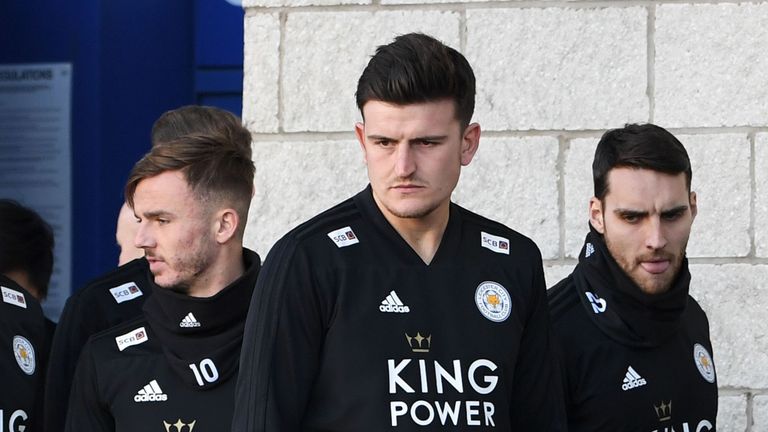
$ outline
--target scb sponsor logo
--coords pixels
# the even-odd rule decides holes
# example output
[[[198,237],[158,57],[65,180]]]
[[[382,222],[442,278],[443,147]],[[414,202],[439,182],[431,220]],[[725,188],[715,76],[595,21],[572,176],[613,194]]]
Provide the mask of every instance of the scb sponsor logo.
[[[148,402],[163,401],[167,401],[168,397],[166,394],[146,394],[138,395],[138,394],[134,396],[134,402]]]
[[[8,418],[7,427],[7,432],[24,432],[27,428],[26,422],[28,417],[25,411],[19,409],[12,412]],[[0,432],[5,432],[4,426],[6,425],[5,416],[5,411],[2,409],[0,409]]]

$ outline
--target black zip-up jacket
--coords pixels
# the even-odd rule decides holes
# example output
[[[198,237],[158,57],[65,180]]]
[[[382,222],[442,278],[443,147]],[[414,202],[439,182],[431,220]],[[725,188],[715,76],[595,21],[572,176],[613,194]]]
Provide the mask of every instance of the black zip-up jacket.
[[[607,251],[601,236],[593,232],[588,238],[580,255],[580,261],[573,273],[549,290],[548,297],[564,390],[569,431],[642,432],[696,431],[701,432],[715,431],[718,391],[707,317],[696,301],[688,295],[689,275],[685,259],[676,283],[668,293],[654,296],[644,294],[621,270]]]
[[[74,377],[65,430],[69,432],[126,432],[149,431],[182,432],[217,432],[229,430],[232,415],[235,381],[247,309],[260,269],[260,257],[255,253],[243,248],[246,272],[211,298],[190,297],[152,284],[153,294],[144,304],[142,317],[107,330],[91,337],[84,348]]]
[[[551,344],[541,257],[535,243],[511,229],[452,204],[447,227],[433,260],[427,265],[384,218],[368,189],[291,231],[272,248],[254,294],[246,328],[232,430],[277,432],[312,431],[440,431],[450,430],[541,431],[556,430],[563,409],[550,350]]]
[[[45,318],[38,301],[16,283],[0,274],[0,369],[2,376],[0,387],[0,431],[17,431],[38,432],[42,430],[43,387],[48,346]]]
[[[56,328],[51,349],[51,359],[46,384],[45,425],[46,431],[57,432],[64,428],[70,391],[75,370],[82,349],[90,336],[140,316],[143,303],[151,293],[149,282],[151,277],[146,259],[140,258],[127,263],[93,280],[69,297]]]

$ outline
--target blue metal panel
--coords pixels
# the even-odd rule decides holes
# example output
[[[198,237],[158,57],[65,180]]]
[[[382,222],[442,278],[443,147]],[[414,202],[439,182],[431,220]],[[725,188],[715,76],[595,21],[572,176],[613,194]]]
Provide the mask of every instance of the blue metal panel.
[[[72,153],[73,157],[73,286],[78,287],[97,275],[114,267],[117,261],[114,233],[117,212],[122,201],[123,184],[132,165],[149,147],[149,134],[152,123],[163,111],[194,102],[193,19],[193,4],[187,0],[77,0],[66,2],[56,0],[0,1],[0,62],[41,62],[64,61],[73,63]]]
[[[229,66],[242,69],[243,47],[243,30],[244,12],[241,6],[235,5],[225,0],[196,0],[195,33],[195,59],[198,67],[214,67],[218,68]]]

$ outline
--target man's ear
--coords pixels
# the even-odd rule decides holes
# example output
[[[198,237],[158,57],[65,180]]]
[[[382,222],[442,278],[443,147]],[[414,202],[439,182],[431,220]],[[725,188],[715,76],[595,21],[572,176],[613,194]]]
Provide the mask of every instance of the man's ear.
[[[689,203],[692,216],[692,219],[695,219],[698,210],[697,205],[697,196],[696,192],[690,192],[689,199]]]
[[[221,209],[216,213],[215,226],[215,239],[220,244],[226,243],[236,235],[240,222],[239,216],[236,210],[229,208]]]
[[[471,162],[479,146],[479,141],[481,133],[481,129],[479,123],[472,123],[465,129],[462,136],[461,153],[461,166],[467,166]]]
[[[596,197],[592,197],[589,202],[589,217],[590,223],[600,234],[604,234],[605,229],[604,224],[604,211],[602,202]]]
[[[355,125],[355,133],[359,143],[360,147],[363,152],[363,161],[367,164],[366,152],[365,141],[365,126],[363,122],[357,122]]]

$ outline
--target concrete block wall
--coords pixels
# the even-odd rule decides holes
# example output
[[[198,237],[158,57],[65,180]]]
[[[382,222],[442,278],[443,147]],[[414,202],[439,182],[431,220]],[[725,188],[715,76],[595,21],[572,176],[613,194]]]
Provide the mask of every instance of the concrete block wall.
[[[245,74],[243,119],[254,135],[254,156],[257,168],[256,191],[246,233],[246,244],[265,256],[275,239],[302,221],[362,189],[368,182],[352,126],[360,119],[353,99],[357,79],[377,45],[388,43],[397,34],[415,31],[428,33],[463,52],[474,67],[478,85],[475,119],[484,128],[480,149],[474,162],[464,170],[454,199],[470,209],[503,222],[534,239],[542,251],[549,286],[570,273],[587,229],[587,204],[591,194],[591,161],[597,141],[604,131],[631,122],[654,122],[673,131],[687,147],[693,162],[693,188],[698,194],[700,208],[689,246],[694,295],[709,314],[721,395],[717,429],[721,431],[768,431],[768,283],[768,24],[768,2],[610,0],[245,0]]]

